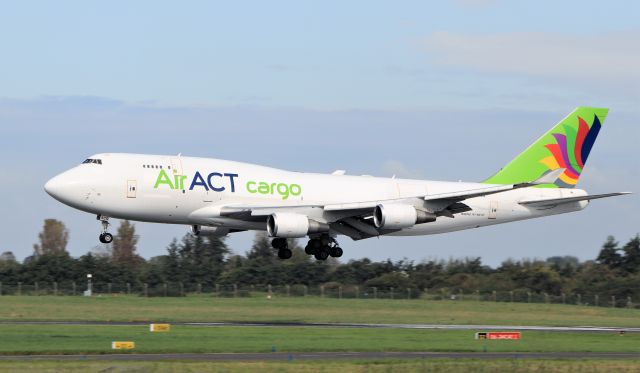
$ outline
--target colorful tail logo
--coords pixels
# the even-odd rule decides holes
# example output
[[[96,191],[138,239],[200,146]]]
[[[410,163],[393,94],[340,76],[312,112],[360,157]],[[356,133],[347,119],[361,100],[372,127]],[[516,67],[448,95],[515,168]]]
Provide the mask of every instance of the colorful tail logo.
[[[577,132],[572,126],[567,125],[563,125],[564,134],[558,133],[551,133],[557,142],[544,145],[552,155],[539,161],[549,168],[544,174],[559,168],[565,168],[566,170],[555,183],[559,187],[574,187],[577,183],[596,138],[601,128],[601,123],[598,117],[594,115],[594,119],[591,127],[579,116],[577,117],[579,124]]]

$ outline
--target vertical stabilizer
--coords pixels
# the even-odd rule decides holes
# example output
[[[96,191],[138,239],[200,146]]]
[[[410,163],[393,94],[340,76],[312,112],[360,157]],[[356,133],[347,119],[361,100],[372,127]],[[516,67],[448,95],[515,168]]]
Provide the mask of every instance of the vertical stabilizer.
[[[603,108],[579,107],[566,117],[493,176],[484,181],[485,183],[498,184],[511,184],[535,180],[552,171],[563,168],[565,170],[553,184],[546,184],[550,187],[554,186],[568,188],[573,188],[578,182],[580,176],[596,138],[607,115],[609,109]]]

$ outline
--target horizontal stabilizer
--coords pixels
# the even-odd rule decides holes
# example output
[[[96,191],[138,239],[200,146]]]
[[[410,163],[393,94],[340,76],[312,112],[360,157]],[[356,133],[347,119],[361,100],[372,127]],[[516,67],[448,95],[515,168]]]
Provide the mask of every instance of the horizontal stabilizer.
[[[553,206],[561,204],[590,200],[603,198],[631,194],[631,192],[618,192],[614,193],[602,194],[595,195],[591,195],[572,197],[556,198],[548,199],[530,200],[520,201],[519,204],[521,205],[535,207]]]
[[[561,168],[554,170],[547,173],[531,183],[531,184],[538,185],[547,184],[551,184],[555,183],[558,179],[566,170],[565,168]]]

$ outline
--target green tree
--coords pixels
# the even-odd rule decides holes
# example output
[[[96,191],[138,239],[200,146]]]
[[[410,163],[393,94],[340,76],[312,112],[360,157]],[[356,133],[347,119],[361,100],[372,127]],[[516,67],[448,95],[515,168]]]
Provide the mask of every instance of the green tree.
[[[640,235],[637,235],[624,245],[622,249],[624,256],[622,259],[622,268],[628,273],[635,273],[640,272]]]
[[[619,268],[622,263],[622,257],[619,253],[619,243],[615,241],[614,236],[608,236],[606,241],[603,245],[601,250],[596,260],[596,261],[600,263],[608,266],[611,268]]]
[[[168,281],[183,281],[184,279],[181,272],[181,263],[179,251],[180,250],[176,239],[174,238],[167,248],[167,255],[163,258],[162,265],[162,271],[164,279]]]
[[[43,229],[39,236],[40,243],[33,245],[35,256],[50,255],[58,255],[67,253],[66,248],[69,237],[68,231],[63,223],[55,219],[45,219]]]
[[[277,253],[275,249],[271,246],[271,240],[266,236],[268,235],[264,232],[261,231],[256,233],[253,243],[251,248],[247,254],[247,260],[254,262],[259,262],[263,264],[274,263],[277,258]]]
[[[139,263],[141,259],[136,252],[136,246],[140,237],[135,232],[135,225],[127,220],[123,220],[118,228],[116,236],[114,238],[112,246],[112,258],[113,262],[122,265],[135,266]]]
[[[168,281],[179,281],[185,283],[211,285],[215,283],[224,269],[226,256],[229,252],[223,238],[213,236],[197,235],[186,233],[177,249],[179,274],[173,278],[169,277]],[[170,245],[169,250],[169,254],[171,265],[175,267],[174,261],[175,257],[174,251],[175,247]]]
[[[14,254],[10,251],[4,251],[0,256],[0,282],[18,282],[18,272],[21,266],[17,261]]]
[[[75,265],[75,261],[67,252],[52,254],[33,256],[26,260],[20,269],[20,278],[22,282],[29,283],[40,282],[44,283],[61,282],[67,280],[72,275]]]

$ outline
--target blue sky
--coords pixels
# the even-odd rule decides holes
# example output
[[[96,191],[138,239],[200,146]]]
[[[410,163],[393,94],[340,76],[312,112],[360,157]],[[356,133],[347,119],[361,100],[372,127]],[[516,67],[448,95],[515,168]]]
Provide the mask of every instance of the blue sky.
[[[92,216],[75,211],[52,200],[41,189],[45,180],[96,152],[115,151],[197,155],[239,160],[290,169],[329,172],[341,167],[354,174],[392,175],[447,180],[478,180],[490,175],[577,105],[607,106],[612,109],[579,185],[595,193],[622,190],[640,191],[639,158],[637,152],[640,93],[639,6],[634,2],[545,2],[461,0],[436,2],[329,1],[317,2],[210,2],[110,1],[11,2],[0,6],[0,70],[0,155],[5,161],[0,169],[0,198],[6,209],[0,231],[0,251],[11,250],[21,258],[29,254],[45,217],[64,219],[71,232],[70,252],[79,256],[94,246],[99,228]],[[492,265],[505,259],[569,254],[591,259],[609,233],[624,241],[640,230],[633,213],[640,207],[636,196],[597,202],[581,213],[440,236],[372,240],[354,243],[342,238],[347,258],[367,256],[380,259],[480,256]],[[184,234],[184,228],[139,223],[141,253],[146,257],[162,254],[170,238]],[[228,241],[240,253],[249,246],[252,235],[242,234]]]

